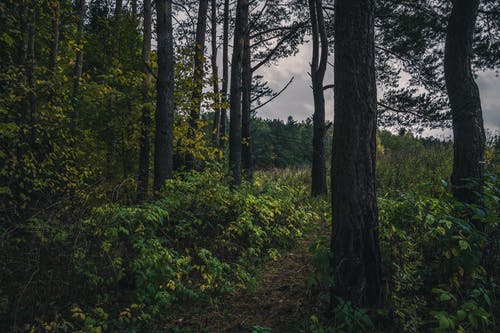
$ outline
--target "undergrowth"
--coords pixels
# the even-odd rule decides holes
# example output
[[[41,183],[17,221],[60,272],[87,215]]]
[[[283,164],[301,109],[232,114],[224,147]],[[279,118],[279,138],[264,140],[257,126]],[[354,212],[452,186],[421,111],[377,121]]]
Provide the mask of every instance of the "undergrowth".
[[[33,269],[31,265],[13,267],[7,263],[18,263],[17,253],[26,254],[17,239],[2,239],[1,284],[10,288],[0,290],[2,323],[10,322],[8,330],[35,332],[168,332],[176,329],[170,320],[185,309],[206,304],[222,296],[255,283],[253,273],[257,265],[267,260],[278,259],[282,250],[290,247],[301,237],[304,226],[318,218],[307,205],[309,190],[305,184],[291,183],[289,177],[269,179],[262,175],[256,177],[252,184],[246,183],[239,189],[233,190],[223,177],[223,172],[215,168],[201,173],[193,172],[179,175],[176,179],[167,181],[159,199],[153,202],[134,206],[108,204],[95,208],[88,218],[71,223],[58,225],[35,218],[29,221],[32,227],[25,230],[38,252],[36,265],[45,265],[43,272],[35,270],[29,283],[22,279],[22,269]],[[64,256],[54,255],[53,249],[64,252]],[[17,298],[21,292],[24,298]]]
[[[378,197],[379,217],[379,226],[383,267],[385,303],[384,308],[369,312],[351,306],[348,302],[338,299],[334,312],[312,313],[304,332],[474,332],[496,332],[500,326],[498,321],[500,308],[498,279],[500,262],[500,178],[490,174],[486,178],[481,205],[471,205],[458,202],[450,194],[446,180],[438,183],[428,182],[420,183],[405,191],[397,191]],[[330,267],[329,239],[325,237],[314,243],[310,249],[315,270],[308,279],[308,286],[315,298],[322,302],[324,309],[328,309],[329,291],[332,285]]]

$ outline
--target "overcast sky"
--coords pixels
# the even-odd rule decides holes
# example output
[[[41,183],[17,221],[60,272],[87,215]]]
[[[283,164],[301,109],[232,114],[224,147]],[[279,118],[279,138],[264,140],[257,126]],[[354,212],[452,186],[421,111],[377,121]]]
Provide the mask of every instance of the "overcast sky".
[[[304,44],[297,55],[280,61],[278,65],[264,68],[259,71],[269,83],[272,88],[276,91],[280,90],[293,75],[294,80],[288,89],[276,100],[259,110],[257,114],[263,118],[276,118],[285,120],[291,115],[296,120],[303,120],[308,117],[312,117],[313,111],[313,101],[310,78],[307,73],[310,72],[310,61],[311,55],[310,44]],[[477,80],[480,90],[485,126],[492,134],[500,134],[500,77],[496,76],[494,71],[480,72]],[[327,119],[333,120],[333,91],[330,89],[325,92]],[[333,69],[329,66],[324,82],[326,84],[333,83]],[[432,134],[439,136],[439,132],[433,131]],[[442,134],[446,136],[447,130]]]

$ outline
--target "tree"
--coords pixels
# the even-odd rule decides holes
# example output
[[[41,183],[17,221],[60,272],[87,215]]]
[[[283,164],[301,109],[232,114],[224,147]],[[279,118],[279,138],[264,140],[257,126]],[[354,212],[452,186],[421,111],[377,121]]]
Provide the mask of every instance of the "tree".
[[[379,124],[386,126],[398,125],[420,129],[424,127],[452,127],[452,116],[446,89],[443,59],[443,54],[446,37],[447,23],[452,7],[452,1],[412,1],[378,0],[377,4],[376,21],[377,31],[376,40],[378,84],[384,84],[384,95],[379,104]],[[471,59],[472,70],[497,69],[500,63],[500,42],[497,37],[500,30],[500,2],[493,0],[482,0],[479,5],[472,46],[474,55]]]
[[[144,200],[147,196],[149,180],[150,142],[151,112],[148,102],[149,102],[151,85],[151,74],[148,67],[150,59],[152,32],[152,7],[151,0],[144,0],[143,7],[143,14],[144,18],[143,25],[143,30],[142,63],[141,68],[144,78],[143,99],[141,132],[140,143],[139,164],[138,177],[137,194],[138,200]]]
[[[119,17],[121,15],[123,6],[123,0],[116,0],[115,7],[115,11],[114,13],[115,17]]]
[[[325,106],[323,82],[326,70],[328,58],[328,44],[325,24],[323,14],[322,0],[309,0],[310,17],[312,29],[313,54],[311,65],[311,73],[314,101],[314,107],[313,124],[314,128],[313,137],[312,178],[312,187],[311,192],[313,196],[323,195],[327,193],[326,178],[325,143],[325,135],[326,131],[325,120]]]
[[[477,193],[482,193],[483,172],[485,141],[485,136],[479,90],[474,80],[471,64],[473,47],[473,37],[479,5],[479,0],[453,0],[453,8],[449,20],[446,40],[444,64],[446,86],[451,106],[454,140],[454,159],[452,176],[453,194],[458,200],[469,203],[478,202]]]
[[[61,14],[59,1],[53,1],[50,5],[53,12],[52,14],[53,16],[51,20],[52,30],[52,39],[50,57],[50,68],[53,73],[56,69],[57,63],[57,59],[59,51],[60,27],[60,16]]]
[[[77,43],[80,45],[77,51],[76,55],[76,59],[74,67],[74,74],[73,97],[75,101],[73,108],[73,116],[72,129],[74,135],[77,127],[76,123],[79,117],[78,110],[78,106],[76,102],[79,96],[80,84],[83,68],[83,37],[85,17],[86,5],[85,0],[77,0],[76,14],[77,16]]]
[[[211,5],[211,62],[213,76],[214,104],[214,109],[215,113],[212,131],[212,143],[214,147],[218,147],[220,139],[221,117],[222,108],[219,93],[219,78],[217,60],[217,54],[218,50],[217,45],[217,0],[212,0]]]
[[[165,180],[172,177],[173,169],[173,134],[174,112],[173,96],[174,88],[174,57],[173,38],[172,15],[172,0],[156,0],[157,18],[157,41],[158,45],[157,49],[158,65],[157,94],[157,107],[155,116],[156,124],[155,149],[154,156],[154,191],[159,191]]]
[[[241,125],[242,115],[241,111],[242,91],[242,68],[243,54],[245,42],[245,35],[248,23],[249,0],[238,0],[237,7],[234,35],[234,42],[231,67],[230,109],[230,124],[229,147],[229,165],[230,173],[233,178],[233,184],[238,187],[241,183],[242,140]]]
[[[224,148],[226,142],[227,122],[227,107],[229,79],[229,21],[230,13],[229,0],[224,0],[223,28],[223,57],[222,64],[223,68],[222,89],[222,101],[223,107],[221,111],[220,128],[220,144],[221,148]]]
[[[194,64],[193,81],[192,104],[189,119],[189,130],[188,135],[190,139],[195,140],[196,134],[198,130],[199,124],[202,95],[204,71],[204,55],[208,7],[208,0],[200,0],[199,3],[198,15],[195,39],[194,52]],[[193,169],[195,165],[195,159],[193,153],[188,153],[186,160],[187,165],[185,166],[189,169]]]
[[[242,65],[242,169],[246,178],[251,180],[252,176],[252,157],[251,134],[250,128],[251,114],[251,104],[252,82],[251,45],[248,22],[245,29]]]
[[[381,274],[377,208],[375,186],[376,124],[376,101],[374,30],[374,0],[338,0],[335,4],[335,63],[334,82],[335,102],[332,171],[332,211],[333,231],[332,242],[334,289],[332,295],[336,295],[357,306],[378,306],[381,302]]]
[[[251,113],[256,110],[252,108],[252,102],[258,101],[261,95],[256,94],[254,82],[254,74],[258,69],[279,59],[290,55],[296,52],[298,44],[302,39],[306,24],[297,14],[303,7],[292,1],[253,1],[249,10],[248,26],[244,38],[244,47],[242,65],[242,167],[245,177],[251,178],[253,165],[251,129]],[[288,83],[283,90],[278,93],[270,93],[268,103],[278,96],[291,83]]]

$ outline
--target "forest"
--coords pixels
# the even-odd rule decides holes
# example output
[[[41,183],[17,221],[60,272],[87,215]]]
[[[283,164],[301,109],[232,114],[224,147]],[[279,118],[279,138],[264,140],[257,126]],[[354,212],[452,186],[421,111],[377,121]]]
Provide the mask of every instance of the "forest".
[[[500,132],[489,132],[477,76],[483,73],[499,76],[500,64],[500,1],[491,0],[0,0],[0,332],[58,333],[149,332],[300,332],[323,333],[360,332],[500,332]],[[287,71],[273,76],[285,60],[306,54],[308,67],[303,70],[308,82],[303,97],[287,93],[298,79]],[[276,107],[277,100],[289,99],[297,112]],[[275,119],[263,118],[261,111],[272,110]],[[430,136],[440,130],[450,134],[450,138]]]

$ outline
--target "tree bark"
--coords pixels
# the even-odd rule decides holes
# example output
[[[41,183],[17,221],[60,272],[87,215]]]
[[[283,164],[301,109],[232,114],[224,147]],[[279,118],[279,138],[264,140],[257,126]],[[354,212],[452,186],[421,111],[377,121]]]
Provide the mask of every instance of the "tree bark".
[[[150,139],[151,117],[151,110],[149,106],[151,83],[151,74],[148,68],[148,66],[150,59],[152,32],[152,7],[151,0],[144,0],[143,7],[143,14],[144,20],[143,27],[142,66],[141,70],[143,74],[144,80],[143,94],[142,121],[140,144],[137,197],[139,201],[146,199],[149,186],[149,174],[150,152]]]
[[[52,39],[51,43],[50,62],[50,68],[52,72],[55,72],[57,65],[57,59],[59,51],[60,27],[60,6],[59,1],[55,1],[52,8],[53,12],[52,14],[53,16],[51,21],[52,29]]]
[[[122,11],[123,4],[123,0],[116,0],[115,5],[115,14],[114,12],[115,17],[121,16],[120,15]]]
[[[226,143],[227,123],[227,106],[228,98],[229,76],[229,16],[230,12],[229,5],[229,0],[225,0],[224,3],[223,33],[223,58],[222,63],[223,69],[222,92],[222,101],[223,107],[221,108],[220,133],[220,147],[224,148]]]
[[[132,0],[131,3],[132,17],[135,22],[137,18],[137,16],[138,6],[137,1],[138,0]]]
[[[191,109],[190,113],[188,135],[191,140],[195,140],[199,127],[200,112],[202,99],[202,95],[204,72],[204,53],[206,33],[208,6],[208,0],[199,0],[199,7],[195,40],[194,53],[194,63],[193,84],[193,88],[191,100]],[[193,154],[189,152],[186,158],[186,165],[187,169],[194,169],[196,162]],[[191,149],[195,149],[194,142]]]
[[[238,187],[241,183],[242,140],[241,124],[242,118],[242,63],[245,35],[245,30],[248,20],[249,0],[238,0],[234,36],[234,42],[231,67],[230,113],[229,155],[229,165],[230,173],[233,179],[233,185]]]
[[[157,194],[166,180],[172,177],[173,171],[173,134],[174,112],[173,94],[174,90],[174,58],[173,37],[172,14],[172,0],[156,0],[157,18],[157,41],[158,45],[157,50],[158,73],[157,86],[157,108],[155,116],[156,126],[154,164],[154,189]]]
[[[454,155],[453,170],[451,178],[454,196],[460,201],[468,203],[478,203],[480,199],[479,193],[482,193],[484,156],[485,146],[485,135],[479,90],[473,76],[471,65],[473,36],[478,10],[479,0],[454,0],[452,12],[449,19],[445,50],[445,78],[447,90],[451,106],[453,124],[454,144]]]
[[[242,65],[242,168],[245,178],[250,179],[252,178],[252,158],[250,130],[251,108],[251,88],[252,80],[251,57],[251,49],[248,23],[246,21],[244,41],[244,47]]]
[[[28,98],[29,102],[29,125],[30,137],[29,139],[30,147],[34,148],[36,134],[35,133],[35,128],[37,109],[37,102],[35,90],[35,49],[36,19],[38,8],[36,4],[32,0],[31,4],[31,8],[28,9],[30,19],[28,19],[28,25],[27,62],[26,75],[29,88]]]
[[[323,84],[328,58],[328,43],[322,8],[322,0],[309,0],[309,5],[312,29],[313,53],[311,65],[311,77],[312,81],[314,105],[313,124],[313,145],[312,168],[312,185],[311,192],[312,196],[317,196],[327,194],[326,177],[325,140],[326,131],[325,122],[325,104]]]
[[[211,55],[211,61],[213,76],[214,104],[214,112],[215,112],[213,125],[212,136],[212,144],[215,148],[219,146],[220,136],[220,130],[221,112],[219,88],[219,80],[217,60],[217,0],[212,0],[211,3]]]
[[[19,45],[19,65],[25,66],[27,57],[27,51],[28,29],[28,0],[21,0],[19,10],[20,24],[19,28],[21,33],[21,39]]]
[[[334,76],[335,103],[332,171],[332,197],[333,233],[332,240],[334,289],[332,294],[352,302],[355,306],[368,307],[375,307],[381,304],[381,270],[378,229],[378,219],[375,186],[376,122],[376,93],[374,51],[374,0],[338,0],[335,4],[335,71]],[[332,304],[336,303],[332,297]]]
[[[74,70],[73,98],[74,99],[72,121],[72,129],[73,135],[76,134],[77,123],[79,116],[77,101],[79,97],[79,93],[80,83],[82,75],[83,65],[83,42],[84,24],[86,7],[85,0],[77,0],[77,41],[78,49],[76,54],[76,58]]]

